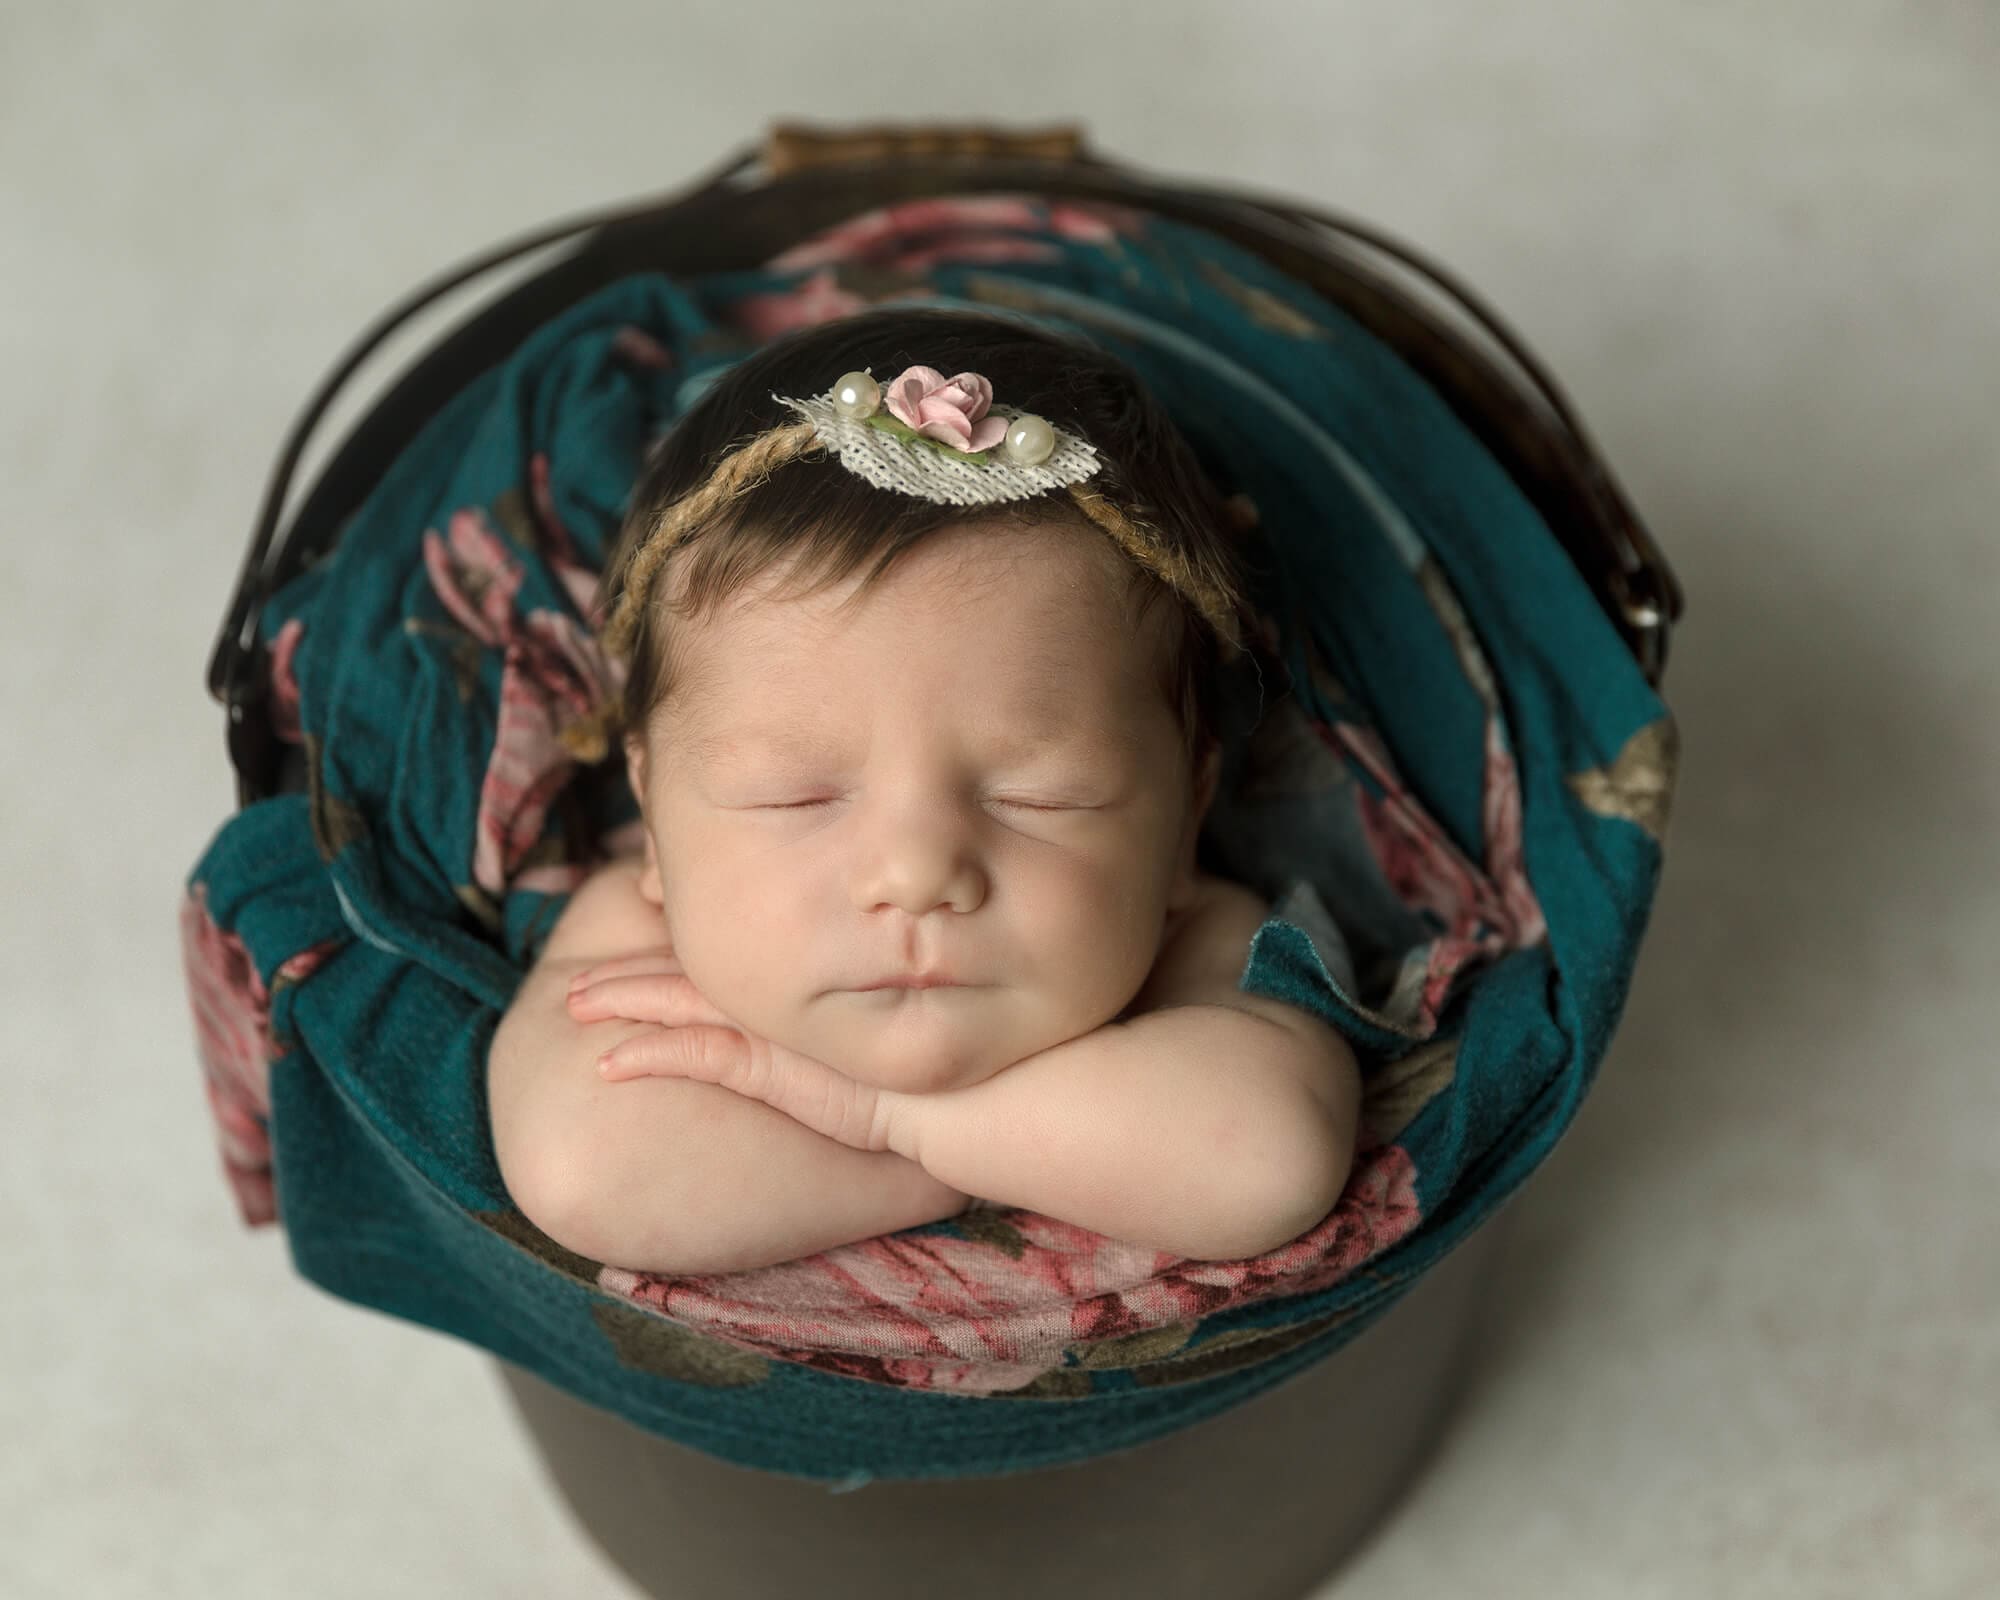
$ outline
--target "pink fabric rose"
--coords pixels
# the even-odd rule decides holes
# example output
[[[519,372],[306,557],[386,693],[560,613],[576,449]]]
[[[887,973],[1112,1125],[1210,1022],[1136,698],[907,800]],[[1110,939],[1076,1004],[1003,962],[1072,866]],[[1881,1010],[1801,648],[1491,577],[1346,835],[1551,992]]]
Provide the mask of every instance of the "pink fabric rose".
[[[940,440],[967,454],[980,451],[999,443],[1006,435],[1008,420],[987,415],[993,398],[991,382],[976,373],[965,372],[948,379],[931,366],[915,365],[908,367],[884,388],[888,411],[920,435]]]

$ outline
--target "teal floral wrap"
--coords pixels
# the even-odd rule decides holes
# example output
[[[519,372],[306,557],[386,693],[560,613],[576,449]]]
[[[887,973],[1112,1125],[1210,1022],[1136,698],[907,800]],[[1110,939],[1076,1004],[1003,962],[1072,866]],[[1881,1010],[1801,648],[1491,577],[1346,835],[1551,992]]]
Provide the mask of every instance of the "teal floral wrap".
[[[1322,297],[1219,237],[1139,211],[1011,194],[914,201],[852,218],[753,270],[620,279],[547,324],[429,420],[324,557],[272,597],[260,622],[280,736],[296,746],[305,781],[224,821],[189,876],[180,921],[197,1045],[226,1180],[247,1225],[283,1224],[298,1271],[327,1291],[491,1350],[632,1423],[737,1465],[824,1481],[973,1477],[1055,1465],[1133,1446],[1244,1402],[1359,1335],[1515,1190],[1568,1127],[1615,1030],[1655,889],[1674,769],[1674,723],[1539,513],[1474,435],[1395,352]],[[497,1022],[571,892],[599,861],[635,845],[637,810],[619,762],[593,763],[591,715],[615,674],[586,621],[593,585],[646,450],[722,369],[790,328],[901,300],[1022,316],[1102,344],[1130,363],[1173,415],[1240,516],[1256,572],[1254,646],[1227,682],[1223,784],[1203,836],[1203,862],[1273,901],[1240,984],[1324,1016],[1354,1043],[1367,1086],[1362,1143],[1345,1195],[1319,1228],[1255,1260],[1189,1261],[1000,1206],[754,1272],[675,1278],[576,1257],[541,1234],[513,1206],[494,1161],[483,1062]]]

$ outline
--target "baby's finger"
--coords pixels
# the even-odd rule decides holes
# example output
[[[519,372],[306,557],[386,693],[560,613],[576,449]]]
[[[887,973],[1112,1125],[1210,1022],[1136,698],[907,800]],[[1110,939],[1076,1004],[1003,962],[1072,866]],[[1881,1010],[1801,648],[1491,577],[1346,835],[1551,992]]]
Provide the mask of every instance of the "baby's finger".
[[[704,1024],[734,1026],[734,1022],[704,997],[690,978],[680,975],[626,977],[606,980],[568,997],[570,1015],[581,1022],[615,1017],[679,1027]]]
[[[725,1085],[747,1065],[748,1047],[742,1035],[733,1029],[711,1026],[666,1028],[632,1037],[600,1056],[597,1064],[600,1075],[609,1082],[644,1076],[686,1077]]]
[[[571,1017],[585,1021],[613,1017],[654,1022],[669,1026],[713,1019],[698,1015],[703,1004],[691,981],[684,976],[662,974],[609,978],[572,992],[566,999]]]
[[[570,982],[569,992],[573,993],[607,979],[636,976],[678,975],[684,970],[676,957],[665,951],[649,951],[640,954],[611,959],[586,968],[574,975]]]
[[[621,976],[661,970],[681,971],[676,953],[670,946],[658,945],[638,952],[593,963],[576,976],[583,979],[613,976]]]

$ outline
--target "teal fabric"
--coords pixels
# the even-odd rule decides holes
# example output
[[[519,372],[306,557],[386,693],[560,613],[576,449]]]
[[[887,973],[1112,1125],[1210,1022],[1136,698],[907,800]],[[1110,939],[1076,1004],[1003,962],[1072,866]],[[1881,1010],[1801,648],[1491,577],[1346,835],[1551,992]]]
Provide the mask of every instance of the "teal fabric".
[[[272,599],[259,630],[274,647],[290,623],[306,789],[251,805],[222,824],[187,879],[190,898],[247,968],[269,1039],[267,1127],[276,1204],[298,1271],[328,1291],[494,1352],[634,1423],[739,1465],[831,1482],[979,1476],[1058,1464],[1129,1447],[1242,1403],[1360,1334],[1519,1186],[1569,1125],[1617,1027],[1659,874],[1673,723],[1536,510],[1439,396],[1357,321],[1250,254],[1200,231],[1155,219],[1112,245],[1049,227],[1032,259],[938,264],[911,301],[1022,315],[1106,345],[1139,369],[1224,487],[1253,501],[1269,559],[1252,598],[1281,638],[1275,656],[1233,678],[1224,786],[1202,846],[1211,866],[1262,888],[1280,909],[1254,942],[1242,987],[1312,1009],[1353,1040],[1371,1086],[1450,1044],[1449,1072],[1394,1135],[1413,1168],[1419,1224],[1327,1288],[1244,1303],[1201,1319],[1189,1349],[1266,1329],[1261,1360],[1213,1363],[1198,1382],[1147,1381],[1144,1368],[1077,1365],[1033,1400],[927,1392],[778,1360],[744,1380],[707,1370],[668,1320],[605,1289],[514,1209],[495,1164],[483,1088],[483,1058],[499,1018],[566,899],[516,882],[498,894],[474,882],[476,813],[495,738],[504,654],[457,635],[424,564],[422,540],[477,507],[523,569],[517,604],[577,616],[576,597],[530,530],[544,504],[593,572],[617,526],[643,450],[723,367],[755,348],[731,308],[800,286],[806,270],[624,278],[548,324],[429,421],[324,559]],[[1520,856],[1546,936],[1469,964],[1431,1014],[1409,1001],[1410,952],[1435,948],[1440,922],[1386,875],[1355,818],[1390,795],[1375,767],[1323,733],[1343,726],[1373,739],[1443,834],[1473,864],[1491,858],[1487,797],[1497,752],[1518,780]],[[590,768],[549,814],[541,860],[559,863],[637,814],[623,781]],[[1252,770],[1252,735],[1282,693],[1326,768],[1291,785]],[[633,360],[635,328],[671,360]],[[536,461],[547,462],[546,502],[531,489]]]

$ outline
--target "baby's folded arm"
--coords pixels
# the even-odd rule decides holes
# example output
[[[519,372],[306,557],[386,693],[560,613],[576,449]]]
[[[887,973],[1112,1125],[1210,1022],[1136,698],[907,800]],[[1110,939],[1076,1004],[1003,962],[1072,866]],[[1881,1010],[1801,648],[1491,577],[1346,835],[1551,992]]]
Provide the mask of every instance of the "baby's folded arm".
[[[507,1189],[524,1216],[555,1242],[587,1258],[644,1272],[725,1272],[773,1264],[956,1215],[969,1199],[898,1154],[857,1151],[825,1138],[766,1105],[697,1079],[650,1077],[607,1083],[594,1070],[599,1053],[655,1025],[614,1018],[580,1024],[567,1013],[569,979],[594,963],[666,942],[658,912],[637,895],[635,864],[613,861],[579,889],[502,1020],[489,1051],[488,1088],[495,1152]]]
[[[1351,1165],[1351,1135],[1302,1080],[1301,1057],[1311,1047],[1289,1029],[1238,1007],[1201,1003],[1154,1010],[1057,1044],[974,1086],[923,1098],[915,1111],[919,1159],[954,1185],[1115,1238],[1198,1260],[1249,1259],[1288,1242],[1319,1223],[1338,1201]]]

